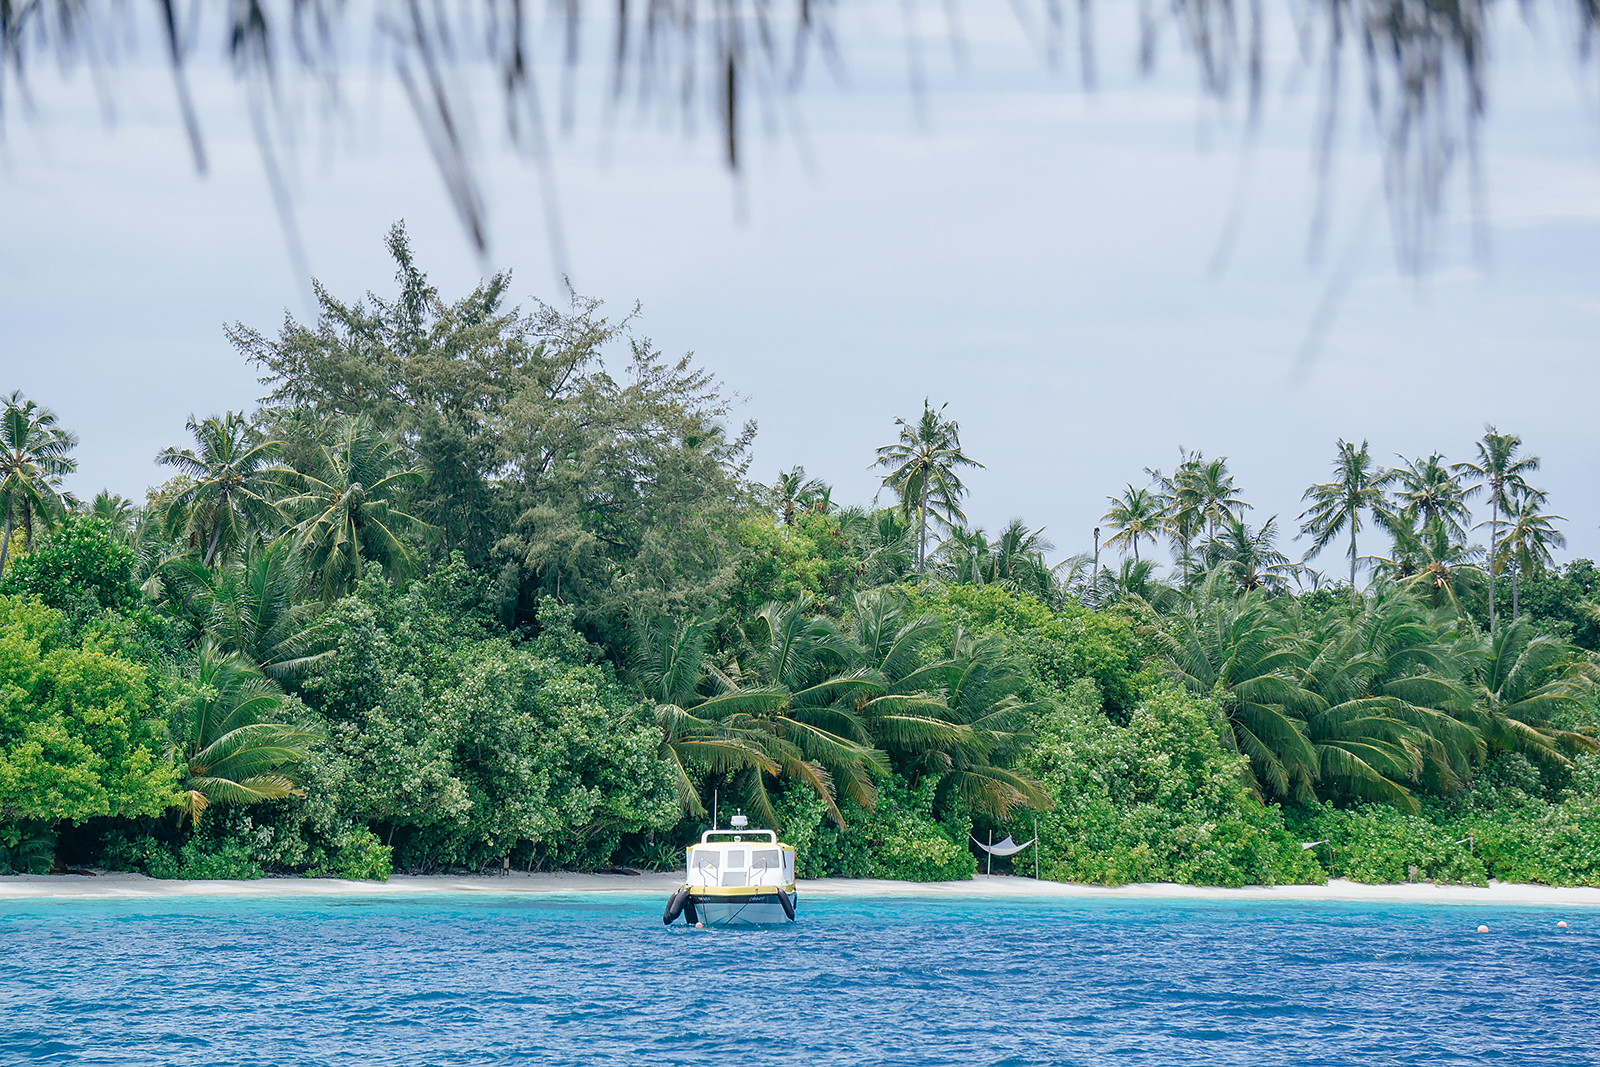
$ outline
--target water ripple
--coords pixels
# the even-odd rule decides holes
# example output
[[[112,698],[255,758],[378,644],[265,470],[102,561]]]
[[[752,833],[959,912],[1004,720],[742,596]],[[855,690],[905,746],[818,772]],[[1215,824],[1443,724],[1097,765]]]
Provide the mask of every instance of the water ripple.
[[[100,1064],[568,1064],[737,1062],[858,1064],[1291,1065],[1537,1063],[1554,1067],[1591,1063],[1600,1033],[1600,915],[1557,916],[1538,909],[1167,902],[811,901],[797,926],[744,931],[663,929],[654,897],[471,897],[426,899],[44,901],[9,903],[0,912],[0,1062]]]

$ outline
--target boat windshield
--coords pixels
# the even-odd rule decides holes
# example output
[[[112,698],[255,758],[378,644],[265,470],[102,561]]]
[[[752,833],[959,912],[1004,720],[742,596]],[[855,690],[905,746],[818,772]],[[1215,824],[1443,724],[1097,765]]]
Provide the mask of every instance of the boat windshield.
[[[760,849],[751,851],[751,869],[759,871],[772,870],[778,870],[781,866],[780,852],[776,849]]]
[[[716,850],[711,850],[698,848],[694,850],[695,864],[697,870],[715,873],[718,869],[720,853]]]

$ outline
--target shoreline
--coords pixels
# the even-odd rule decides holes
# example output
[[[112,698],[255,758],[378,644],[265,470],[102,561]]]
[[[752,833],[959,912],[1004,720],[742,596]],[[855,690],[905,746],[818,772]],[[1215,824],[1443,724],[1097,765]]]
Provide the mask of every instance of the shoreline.
[[[976,875],[970,881],[921,883],[866,879],[819,879],[798,883],[801,898],[981,898],[1027,900],[1178,900],[1223,902],[1388,903],[1497,906],[1510,905],[1600,907],[1600,888],[1491,882],[1487,887],[1406,883],[1369,885],[1336,878],[1324,885],[1221,887],[1188,886],[1171,883],[1141,883],[1114,887],[1042,881],[1022,877]],[[109,872],[93,875],[0,875],[0,906],[9,901],[49,899],[103,900],[202,897],[398,897],[437,894],[525,895],[608,894],[659,894],[664,898],[682,884],[681,872],[637,875],[559,873],[440,876],[398,875],[383,883],[273,876],[251,881],[202,881],[160,880],[130,872]]]

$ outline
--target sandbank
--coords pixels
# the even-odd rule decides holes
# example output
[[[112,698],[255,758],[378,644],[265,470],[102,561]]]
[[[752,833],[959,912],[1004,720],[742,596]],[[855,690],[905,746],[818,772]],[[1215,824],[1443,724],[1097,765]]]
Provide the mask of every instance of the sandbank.
[[[1149,883],[1112,887],[1043,881],[1024,877],[979,875],[964,881],[920,883],[864,879],[824,879],[799,882],[800,897],[1001,898],[1025,899],[1172,900],[1259,902],[1353,902],[1498,906],[1600,907],[1600,888],[1567,888],[1491,881],[1487,887],[1417,883],[1369,885],[1336,878],[1323,885],[1226,888]],[[135,873],[107,872],[91,875],[0,875],[0,902],[28,899],[121,899],[197,897],[387,897],[438,894],[655,894],[664,898],[681,884],[682,873],[602,874],[508,872],[481,875],[435,876],[396,875],[384,883],[319,878],[271,877],[248,881],[201,881],[159,880]]]

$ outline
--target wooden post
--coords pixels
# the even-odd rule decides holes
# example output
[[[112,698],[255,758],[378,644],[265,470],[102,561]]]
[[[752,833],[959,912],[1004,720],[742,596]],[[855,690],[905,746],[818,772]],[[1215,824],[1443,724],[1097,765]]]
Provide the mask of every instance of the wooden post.
[[[1092,580],[1090,588],[1094,606],[1098,609],[1098,581],[1100,545],[1100,527],[1095,527],[1093,531],[1094,546]]]

